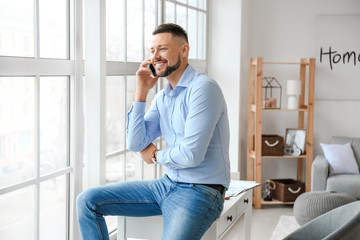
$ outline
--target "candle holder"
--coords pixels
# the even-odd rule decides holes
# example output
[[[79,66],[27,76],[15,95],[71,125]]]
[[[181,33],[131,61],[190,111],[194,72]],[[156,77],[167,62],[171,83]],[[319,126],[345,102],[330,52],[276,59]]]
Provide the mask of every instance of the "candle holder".
[[[287,80],[287,86],[288,104],[288,109],[298,109],[299,105],[298,101],[298,97],[301,93],[301,81],[299,80]]]
[[[264,77],[263,79],[263,83],[262,87],[263,91],[263,108],[268,109],[280,109],[281,107],[282,88],[281,84],[277,81],[275,77]]]

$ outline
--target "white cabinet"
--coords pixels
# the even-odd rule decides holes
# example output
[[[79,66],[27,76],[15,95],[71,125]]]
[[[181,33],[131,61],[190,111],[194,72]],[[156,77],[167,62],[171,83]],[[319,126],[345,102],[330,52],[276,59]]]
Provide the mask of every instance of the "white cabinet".
[[[252,195],[253,190],[250,190],[235,197],[233,197],[225,201],[224,209],[221,215],[217,221],[212,225],[216,224],[216,238],[208,238],[211,239],[221,239],[226,233],[236,222],[245,213],[245,224],[251,225]],[[251,228],[245,228],[245,239],[250,239],[250,234]]]

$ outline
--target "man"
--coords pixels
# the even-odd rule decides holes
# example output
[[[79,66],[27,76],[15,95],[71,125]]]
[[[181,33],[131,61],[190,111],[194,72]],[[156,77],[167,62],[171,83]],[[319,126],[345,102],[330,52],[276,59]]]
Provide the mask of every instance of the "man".
[[[228,188],[230,180],[229,147],[229,129],[226,104],[221,90],[215,81],[204,75],[197,73],[188,63],[189,46],[186,32],[179,26],[175,24],[161,24],[153,33],[153,38],[151,50],[153,56],[141,64],[136,74],[137,82],[137,87],[133,104],[128,115],[127,136],[128,149],[140,153],[143,160],[149,164],[160,164],[166,166],[166,175],[159,179],[140,181],[130,181],[112,184],[87,190],[80,195],[77,202],[79,224],[83,239],[108,239],[108,234],[103,215],[142,216],[163,215],[164,221],[163,239],[176,240],[200,239],[206,231],[219,216],[223,208],[225,190]],[[150,89],[154,87],[160,77],[166,77],[168,83],[166,87],[156,95],[148,112],[145,114],[146,97]],[[159,150],[152,142],[161,135],[166,140],[167,149]],[[155,67],[156,77],[151,76],[150,63]]]

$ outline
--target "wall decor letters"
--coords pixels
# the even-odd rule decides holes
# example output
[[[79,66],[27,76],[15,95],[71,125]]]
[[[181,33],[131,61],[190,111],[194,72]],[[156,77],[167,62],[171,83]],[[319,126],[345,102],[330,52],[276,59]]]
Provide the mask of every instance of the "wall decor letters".
[[[315,53],[317,61],[316,67],[315,98],[319,99],[342,100],[360,100],[360,27],[360,15],[321,15],[317,17],[316,38],[317,36]]]
[[[353,64],[355,67],[358,63],[360,66],[360,53],[357,54],[355,51],[348,52],[342,53],[338,53],[338,51],[335,51],[331,49],[331,45],[328,49],[328,51],[324,51],[322,46],[320,49],[320,63],[324,62],[323,61],[323,57],[328,57],[329,66],[332,71],[333,69],[333,65],[336,64],[340,63],[345,64]]]

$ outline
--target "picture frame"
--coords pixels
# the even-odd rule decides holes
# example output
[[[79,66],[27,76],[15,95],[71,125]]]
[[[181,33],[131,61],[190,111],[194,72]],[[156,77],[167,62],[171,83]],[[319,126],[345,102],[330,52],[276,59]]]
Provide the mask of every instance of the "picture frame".
[[[286,130],[285,139],[285,146],[284,153],[288,155],[296,155],[298,156],[305,153],[306,151],[306,129],[291,128],[287,128]]]

